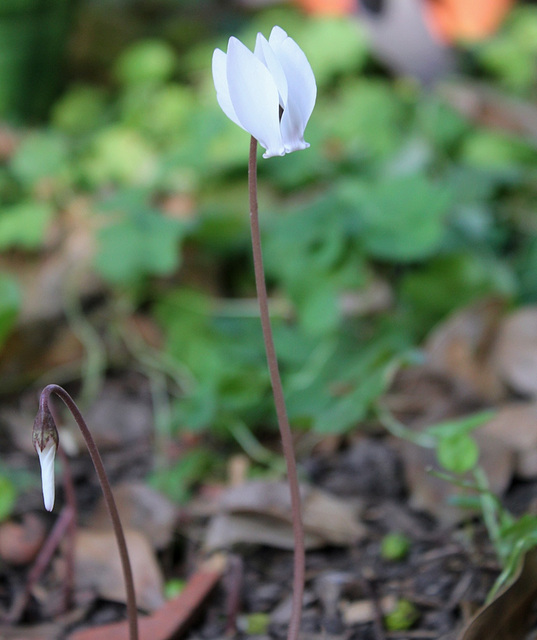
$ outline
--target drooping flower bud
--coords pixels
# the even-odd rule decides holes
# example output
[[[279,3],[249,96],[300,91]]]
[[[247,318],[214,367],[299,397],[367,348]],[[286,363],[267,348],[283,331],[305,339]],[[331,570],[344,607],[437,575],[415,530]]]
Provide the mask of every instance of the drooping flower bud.
[[[40,405],[40,406],[34,422],[32,437],[33,443],[39,458],[41,468],[42,484],[42,488],[45,508],[49,511],[53,510],[55,494],[54,461],[59,439],[56,425],[53,417],[47,405]]]

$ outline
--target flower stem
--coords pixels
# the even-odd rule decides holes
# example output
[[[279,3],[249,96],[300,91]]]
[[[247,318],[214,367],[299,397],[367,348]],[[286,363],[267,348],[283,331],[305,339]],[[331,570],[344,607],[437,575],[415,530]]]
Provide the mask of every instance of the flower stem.
[[[43,389],[40,399],[40,403],[42,411],[49,411],[48,404],[51,393],[57,395],[65,404],[73,416],[83,436],[96,471],[113,527],[121,560],[127,597],[127,611],[129,622],[129,640],[138,640],[138,621],[133,576],[125,538],[119,515],[106,472],[99,451],[82,415],[73,399],[63,388],[55,384],[51,384]]]
[[[290,491],[294,541],[294,571],[291,618],[288,630],[288,640],[297,640],[300,628],[305,576],[305,553],[300,494],[292,436],[286,408],[271,327],[264,271],[259,225],[257,191],[257,140],[251,136],[248,171],[251,235],[256,286],[265,346],[279,428],[281,436],[283,452],[287,467],[288,482]]]
[[[72,603],[74,587],[75,565],[75,555],[77,524],[77,507],[75,491],[70,463],[68,457],[61,446],[58,449],[58,453],[62,460],[64,489],[65,499],[72,516],[68,526],[67,536],[67,543],[65,552],[66,564],[66,572],[64,586],[64,601],[65,611],[68,611]]]

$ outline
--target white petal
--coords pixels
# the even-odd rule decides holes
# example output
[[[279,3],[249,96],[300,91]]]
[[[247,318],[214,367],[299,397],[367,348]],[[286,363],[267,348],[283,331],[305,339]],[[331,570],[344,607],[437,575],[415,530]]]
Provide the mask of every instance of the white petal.
[[[49,511],[52,511],[54,505],[55,495],[54,462],[56,450],[56,446],[53,440],[51,438],[47,443],[41,452],[37,447],[37,451],[41,467],[42,484],[42,488],[45,508]]]
[[[281,65],[265,37],[260,33],[258,33],[254,53],[265,65],[271,74],[275,82],[279,92],[281,106],[286,107],[288,96],[288,86],[284,71]]]
[[[229,119],[230,119],[236,124],[242,127],[238,119],[230,99],[227,78],[227,55],[219,49],[216,49],[213,54],[212,65],[213,80],[217,95],[217,100],[220,106]]]
[[[283,42],[288,36],[286,32],[280,27],[276,25],[273,28],[269,37],[269,45],[272,47],[277,46]]]
[[[268,69],[254,54],[235,38],[230,38],[227,57],[227,77],[230,99],[240,125],[254,137],[267,150],[263,157],[270,157],[276,155],[284,155],[285,151],[280,130],[279,115],[279,94],[276,83]]]
[[[284,143],[287,151],[292,151],[305,148],[309,146],[304,141],[304,130],[313,110],[317,93],[315,78],[310,65],[305,55],[298,45],[279,27],[275,27],[272,31],[269,42],[285,73],[288,85],[288,102],[282,118],[281,126]]]

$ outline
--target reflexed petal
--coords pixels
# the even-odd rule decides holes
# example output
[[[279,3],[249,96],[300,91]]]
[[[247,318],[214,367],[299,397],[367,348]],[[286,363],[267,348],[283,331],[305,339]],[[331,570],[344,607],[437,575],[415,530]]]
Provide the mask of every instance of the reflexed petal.
[[[314,75],[310,65],[305,55],[298,45],[279,27],[275,27],[272,31],[269,42],[285,73],[288,84],[288,103],[283,115],[281,124],[283,140],[287,151],[292,151],[305,148],[309,146],[303,139],[305,127],[313,110],[316,98],[316,84]]]
[[[279,47],[280,56],[278,56],[284,70],[290,90],[289,100],[295,104],[302,120],[302,126],[305,127],[311,115],[315,104],[317,91],[315,78],[313,72],[305,54],[296,43],[289,36]]]
[[[42,451],[37,448],[37,451],[41,467],[42,484],[42,488],[45,508],[49,511],[52,511],[54,505],[55,495],[54,462],[56,450],[56,445],[51,438],[47,443]]]
[[[219,49],[216,49],[213,54],[212,65],[213,80],[217,94],[217,100],[220,106],[229,119],[243,128],[238,119],[230,99],[227,78],[227,55]]]
[[[274,26],[269,37],[269,46],[274,47],[280,45],[288,36],[284,29],[278,26]]]
[[[271,74],[277,86],[279,93],[281,106],[285,108],[288,97],[288,85],[283,68],[282,67],[265,37],[260,33],[258,33],[254,53],[265,65]]]
[[[268,69],[251,51],[235,38],[230,38],[227,57],[227,76],[230,99],[240,125],[254,137],[267,150],[263,157],[270,157],[276,155],[284,155],[285,151],[280,130],[279,115],[279,94],[277,86]]]

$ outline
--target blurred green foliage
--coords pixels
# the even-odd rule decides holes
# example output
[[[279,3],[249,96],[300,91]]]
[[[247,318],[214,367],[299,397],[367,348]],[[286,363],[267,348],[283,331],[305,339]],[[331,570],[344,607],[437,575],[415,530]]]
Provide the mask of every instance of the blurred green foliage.
[[[427,332],[450,312],[484,295],[497,294],[519,302],[537,301],[537,229],[535,212],[537,147],[533,138],[470,123],[439,92],[423,90],[411,82],[369,74],[371,60],[363,33],[351,22],[337,19],[307,19],[287,8],[256,13],[237,36],[252,46],[256,32],[280,24],[298,41],[310,58],[319,86],[319,100],[306,133],[310,150],[260,162],[260,203],[265,256],[273,305],[274,329],[292,425],[338,434],[357,426],[389,383],[394,366],[408,358]],[[258,428],[272,428],[274,422],[250,260],[246,179],[248,136],[223,115],[215,100],[210,71],[211,51],[226,41],[202,40],[178,60],[173,48],[163,40],[150,39],[133,44],[114,62],[115,85],[72,85],[54,106],[46,126],[21,133],[22,141],[0,167],[0,249],[33,252],[44,251],[50,224],[79,195],[87,196],[95,246],[94,267],[118,301],[127,298],[150,309],[166,334],[165,356],[187,373],[188,382],[171,401],[170,432],[210,430],[226,438],[238,423]],[[509,24],[496,38],[472,51],[476,69],[498,85],[528,97],[535,93],[537,10],[526,8],[515,11]],[[0,276],[0,338],[4,339],[15,322],[20,297],[13,277]],[[374,312],[363,308],[363,298],[382,282],[389,290],[390,303]],[[190,276],[192,258],[205,269],[202,280]],[[446,457],[459,443],[445,441]]]
[[[17,489],[14,483],[6,476],[0,474],[0,522],[2,522],[8,518],[11,514],[17,497]]]

